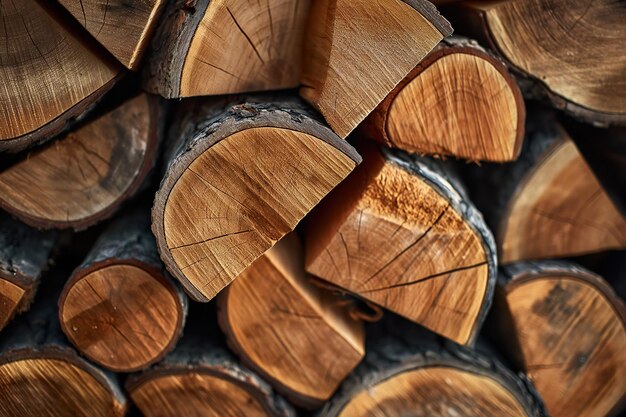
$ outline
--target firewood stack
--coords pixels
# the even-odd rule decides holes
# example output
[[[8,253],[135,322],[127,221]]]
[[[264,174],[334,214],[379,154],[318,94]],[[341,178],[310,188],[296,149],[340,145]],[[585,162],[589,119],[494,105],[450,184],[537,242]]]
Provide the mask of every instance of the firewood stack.
[[[616,417],[626,405],[626,82],[626,8],[621,1],[545,0],[441,1],[413,0],[18,0],[0,2],[0,119],[0,416],[295,417],[427,416],[432,417]]]

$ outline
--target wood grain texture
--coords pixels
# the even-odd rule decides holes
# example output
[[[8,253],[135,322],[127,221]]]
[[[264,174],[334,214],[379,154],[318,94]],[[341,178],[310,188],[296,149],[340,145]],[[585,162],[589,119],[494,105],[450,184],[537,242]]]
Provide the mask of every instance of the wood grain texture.
[[[361,360],[364,354],[364,331],[361,324],[349,316],[347,311],[340,307],[337,300],[309,282],[304,269],[304,262],[299,241],[295,235],[289,234],[246,269],[218,298],[220,323],[226,334],[230,345],[247,363],[275,384],[277,388],[295,404],[310,408],[314,408],[330,398],[341,382]]]
[[[167,98],[236,93],[291,88],[298,87],[301,71],[302,47],[307,15],[311,0],[272,0],[253,2],[243,2],[236,0],[202,0],[186,1],[178,0],[170,2],[165,12],[165,18],[152,44],[152,50],[144,76],[144,87],[149,91],[160,94]]]
[[[514,79],[504,64],[474,41],[460,37],[451,37],[444,40],[400,82],[366,119],[360,130],[365,136],[390,146],[421,154],[451,156],[475,161],[480,160],[503,162],[516,159],[520,152],[524,134],[525,107],[521,93]]]
[[[308,272],[397,313],[461,344],[472,344],[489,307],[495,281],[495,243],[481,216],[457,190],[448,174],[420,159],[400,152],[382,151],[375,147],[359,147],[365,162],[316,208],[306,225],[306,267]]]
[[[189,104],[186,117],[172,130],[167,172],[155,199],[152,224],[161,256],[169,270],[184,286],[190,296],[199,301],[208,301],[283,236],[292,230],[310,209],[314,206],[356,166],[360,159],[355,150],[335,135],[303,104],[290,96],[251,96],[209,100]]]
[[[599,124],[626,124],[626,78],[623,73],[626,62],[621,46],[626,30],[622,22],[626,19],[626,10],[621,3],[608,0],[590,2],[585,0],[533,0],[520,2],[475,2],[465,6],[458,15],[459,27],[463,29],[470,21],[475,23],[471,30],[482,34],[492,47],[499,51],[522,76],[533,80],[543,91],[532,87],[527,90],[530,94],[547,96],[555,106],[579,118]]]
[[[0,6],[0,18],[4,23],[4,30],[0,36],[0,78],[4,81],[0,90],[0,118],[3,122],[0,126],[0,150],[20,150],[30,145],[47,139],[63,130],[72,119],[80,116],[112,86],[120,71],[118,64],[100,56],[83,43],[78,35],[65,27],[43,4],[34,0],[2,2]]]
[[[68,10],[89,33],[126,67],[132,69],[137,69],[160,15],[166,0],[59,0],[60,4]]]
[[[149,227],[149,209],[143,207],[118,218],[100,237],[83,262],[74,272],[66,284],[59,300],[59,318],[62,329],[70,341],[86,356],[98,364],[114,371],[129,372],[144,368],[157,361],[173,349],[182,332],[187,310],[187,301],[183,293],[167,276],[160,262],[154,240]]]
[[[344,139],[383,99],[443,38],[451,33],[451,28],[446,20],[441,17],[431,3],[421,0],[404,1],[400,0],[369,1],[365,0],[320,0],[313,2],[305,46],[302,80],[301,96],[319,110],[334,131]]]
[[[141,94],[95,120],[70,133],[65,137],[31,153],[24,158],[0,172],[0,206],[25,222],[41,228],[67,228],[82,229],[110,216],[122,202],[135,193],[140,186],[155,162],[162,123],[159,101],[156,97]]]

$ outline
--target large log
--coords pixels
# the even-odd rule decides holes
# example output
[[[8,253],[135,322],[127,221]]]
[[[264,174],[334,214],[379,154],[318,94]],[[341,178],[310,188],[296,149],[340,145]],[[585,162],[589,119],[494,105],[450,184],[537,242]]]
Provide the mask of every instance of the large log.
[[[344,139],[422,59],[446,36],[452,33],[450,25],[427,0],[382,0],[374,2],[366,0],[317,0],[312,3],[303,59],[303,67],[301,95],[320,111],[333,130]]]
[[[163,361],[142,373],[131,375],[126,383],[127,392],[132,400],[146,417],[174,417],[178,416],[195,417],[217,416],[222,417],[296,417],[295,411],[289,404],[274,393],[271,387],[254,373],[239,364],[218,340],[220,330],[213,326],[207,325],[207,318],[215,318],[205,312],[206,308],[200,308],[191,312],[191,319],[185,329],[185,334],[173,352],[166,356]]]
[[[46,140],[65,129],[67,124],[80,117],[113,85],[121,69],[117,63],[101,55],[77,33],[68,28],[54,12],[42,2],[31,0],[10,1],[0,3],[0,19],[3,23],[3,34],[0,38],[0,77],[3,81],[3,87],[0,92],[0,121],[0,150],[18,151],[32,144]]]
[[[460,184],[445,166],[398,151],[385,150],[374,145],[364,145],[359,149],[365,161],[313,211],[306,224],[306,267],[308,272],[397,313],[461,344],[472,344],[489,309],[496,276],[495,243],[481,216],[469,201]]]
[[[319,411],[317,417],[364,417],[378,415],[389,417],[422,416],[437,417],[459,416],[470,417],[546,417],[542,404],[533,387],[527,380],[512,373],[497,360],[451,343],[443,343],[414,329],[403,327],[406,336],[376,336],[368,343],[366,358],[343,385],[340,392]]]
[[[304,269],[304,262],[298,237],[290,233],[247,268],[218,298],[219,305],[218,316],[221,327],[225,331],[229,345],[248,365],[272,382],[275,387],[295,404],[310,408],[318,406],[330,398],[339,385],[361,360],[364,354],[364,332],[361,323],[350,316],[348,311],[339,305],[338,300],[309,282]]]
[[[153,40],[143,79],[144,89],[171,98],[248,92],[298,87],[302,55],[302,45],[307,15],[311,0],[273,0],[255,2],[236,0],[172,0],[165,9],[163,19]]]
[[[550,261],[537,262],[522,262],[505,267],[500,274],[493,316],[496,324],[498,340],[505,341],[508,353],[530,377],[545,402],[547,409],[552,417],[563,417],[577,415],[595,417],[615,415],[626,399],[626,307],[602,278],[582,268],[570,263]]]
[[[59,299],[59,318],[63,332],[79,351],[98,364],[114,371],[129,372],[141,369],[159,360],[174,347],[181,334],[187,311],[186,297],[167,275],[159,259],[154,238],[150,231],[149,208],[141,207],[119,218],[104,231],[80,266],[76,269],[66,284]]]
[[[169,150],[166,155],[167,169],[154,203],[152,225],[161,257],[172,274],[181,281],[191,297],[199,301],[209,301],[250,264],[294,228],[309,210],[354,169],[361,159],[354,149],[335,135],[308,107],[292,96],[257,96],[208,99],[187,102],[187,108],[180,108],[182,117],[170,133]]]
[[[622,53],[622,40],[626,35],[626,28],[623,23],[626,18],[626,10],[620,2],[605,0],[591,2],[584,0],[549,0],[507,1],[497,0],[486,2],[467,2],[450,15],[456,28],[478,39],[500,53],[520,75],[526,91],[530,96],[547,98],[556,107],[584,120],[598,124],[626,124],[626,79],[622,70],[626,64],[626,55]]]
[[[59,0],[59,3],[69,11],[83,27],[119,61],[128,68],[137,70],[144,52],[148,44],[166,0],[108,0],[104,2],[100,0]]]
[[[119,387],[117,376],[102,371],[79,356],[67,343],[60,330],[56,312],[56,301],[62,285],[62,276],[58,273],[51,273],[45,279],[30,311],[16,320],[3,330],[0,344],[0,414],[4,416],[21,417],[33,416],[52,417],[64,416],[97,417],[121,417],[125,415],[126,407],[126,399]]]
[[[519,160],[511,164],[485,166],[478,168],[470,167],[475,178],[473,182],[473,197],[496,234],[500,262],[507,263],[525,260],[572,256],[626,247],[626,219],[616,207],[565,130],[558,124],[550,111],[536,110],[528,119],[526,140]]]
[[[451,37],[445,39],[398,84],[366,119],[359,132],[370,138],[389,146],[420,154],[451,156],[476,161],[480,160],[502,162],[514,160],[519,156],[524,135],[525,105],[519,88],[504,63],[473,41],[463,37]]]
[[[28,310],[37,290],[43,271],[47,268],[57,237],[56,233],[50,232],[45,233],[39,232],[11,219],[5,214],[0,214],[0,331],[6,326],[15,314]]]
[[[54,142],[24,156],[0,172],[0,206],[31,225],[42,228],[67,228],[82,229],[109,217],[123,202],[137,191],[155,163],[159,139],[163,124],[163,115],[158,97],[141,94]]]

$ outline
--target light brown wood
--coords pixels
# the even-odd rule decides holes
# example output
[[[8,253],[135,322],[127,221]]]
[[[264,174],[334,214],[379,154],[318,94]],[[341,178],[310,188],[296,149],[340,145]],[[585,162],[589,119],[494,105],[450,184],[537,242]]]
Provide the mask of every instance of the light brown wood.
[[[50,135],[62,130],[67,121],[82,114],[87,106],[98,98],[109,88],[119,71],[117,64],[101,57],[82,42],[79,35],[69,30],[40,2],[33,0],[3,2],[0,6],[0,17],[4,24],[3,34],[0,38],[0,78],[3,82],[0,92],[0,121],[0,149],[12,148],[18,150],[32,143],[47,139]]]
[[[142,94],[95,120],[70,133],[65,137],[31,153],[23,159],[0,172],[0,206],[30,224],[40,227],[64,227],[83,228],[107,217],[129,196],[136,191],[154,163],[157,144],[158,117],[157,106],[152,97]]]
[[[15,315],[22,300],[26,294],[26,289],[23,288],[10,281],[0,277],[0,329],[4,328],[11,318]]]
[[[338,416],[345,417],[364,417],[376,415],[382,415],[390,417],[405,417],[409,409],[413,415],[480,417],[523,417],[528,416],[515,397],[496,381],[488,377],[453,368],[435,366],[399,374],[379,383],[370,390],[363,391],[353,398]]]
[[[166,0],[58,0],[94,38],[99,42],[124,65],[129,68],[134,69],[138,67],[142,56]]]
[[[551,416],[558,417],[578,415],[592,417],[603,417],[609,415],[626,396],[626,353],[623,348],[626,344],[626,316],[623,304],[600,278],[584,271],[562,267],[558,270],[520,272],[504,288],[504,301],[511,317],[511,326],[506,334],[515,335],[523,366],[542,397]]]
[[[306,242],[306,266],[308,272],[397,313],[461,344],[471,343],[485,315],[485,302],[489,299],[493,286],[495,263],[491,260],[496,249],[488,249],[492,238],[477,229],[474,221],[482,223],[482,219],[474,219],[452,202],[449,194],[433,185],[432,179],[411,173],[409,168],[389,159],[373,148],[360,148],[365,161],[346,181],[328,196],[312,215],[307,225]],[[482,229],[488,234],[483,224]]]
[[[177,334],[182,314],[176,294],[170,284],[163,282],[144,269],[134,265],[119,263],[97,269],[81,277],[73,283],[63,298],[60,308],[60,319],[70,340],[89,358],[110,369],[124,371],[142,368],[164,352]]]
[[[391,92],[366,120],[363,131],[368,137],[390,146],[421,154],[452,156],[465,159],[503,162],[516,159],[521,149],[524,130],[525,108],[520,90],[504,64],[493,57],[474,42],[464,38],[453,37],[443,41]]]
[[[423,1],[382,0],[373,2],[368,0],[318,0],[313,2],[307,35],[300,94],[321,112],[333,130],[344,139],[422,59],[436,46],[443,37],[452,33],[447,21],[441,17],[430,3]]]
[[[523,260],[571,256],[626,247],[626,220],[616,207],[594,175],[571,139],[561,130],[560,140],[545,153],[528,173],[518,187],[500,224],[498,243],[501,261],[507,263]]]
[[[329,399],[341,382],[361,360],[364,354],[364,332],[361,324],[349,317],[348,312],[340,307],[337,300],[309,282],[304,270],[303,259],[298,238],[293,235],[288,235],[245,270],[220,296],[220,322],[233,348],[249,363],[276,384],[294,403],[306,406],[316,406]]]
[[[32,358],[8,362],[0,365],[0,388],[2,392],[0,399],[0,414],[7,416],[31,416],[54,417],[65,415],[92,417],[122,417],[125,413],[125,406],[116,402],[108,390],[101,385],[90,373],[75,364],[63,360],[51,358]]]

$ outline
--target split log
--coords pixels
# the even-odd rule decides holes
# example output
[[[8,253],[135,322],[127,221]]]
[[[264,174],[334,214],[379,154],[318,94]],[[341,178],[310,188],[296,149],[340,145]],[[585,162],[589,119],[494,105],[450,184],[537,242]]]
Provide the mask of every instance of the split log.
[[[56,233],[50,232],[45,233],[39,232],[11,219],[6,214],[0,214],[0,331],[7,325],[14,315],[28,310],[36,292],[40,281],[42,272],[46,269],[57,239]]]
[[[301,95],[320,111],[333,130],[344,139],[424,57],[446,36],[452,33],[450,25],[437,11],[433,5],[425,0],[384,0],[373,2],[366,0],[313,0],[304,53]]]
[[[159,94],[166,98],[172,98],[237,93],[292,88],[299,86],[302,55],[302,47],[307,15],[312,0],[273,0],[255,2],[236,0],[172,0],[165,9],[163,19],[153,40],[143,77],[143,85],[146,91]]]
[[[129,69],[137,69],[159,17],[166,0],[107,0],[106,3],[100,0],[59,0],[60,4],[71,13],[84,28],[119,61]]]
[[[0,77],[3,81],[3,87],[0,93],[0,121],[0,150],[18,151],[32,144],[46,140],[64,130],[69,123],[85,114],[90,107],[110,89],[120,74],[120,68],[116,62],[101,56],[86,43],[79,34],[75,33],[65,26],[54,12],[41,2],[33,0],[20,0],[0,4],[0,18],[4,23],[3,35],[0,39]]]
[[[367,347],[367,354],[364,361],[343,385],[340,392],[318,413],[318,417],[365,417],[375,415],[382,415],[390,417],[418,416],[441,417],[457,416],[472,417],[546,417],[540,400],[530,383],[526,379],[515,375],[496,360],[451,343],[442,343],[420,334],[420,338],[408,336],[415,331],[407,331],[407,338],[377,337]]]
[[[562,417],[577,415],[595,417],[602,417],[615,414],[626,399],[626,307],[602,278],[582,268],[570,263],[549,261],[513,264],[503,269],[499,281],[493,317],[498,321],[498,338],[509,343],[509,352],[534,383],[542,397],[551,416]]]
[[[27,223],[40,228],[67,228],[82,229],[109,217],[125,200],[136,192],[153,166],[157,155],[158,139],[163,121],[158,98],[141,94],[95,120],[88,123],[65,137],[32,152],[0,172],[0,206]]]
[[[490,305],[496,274],[495,243],[480,214],[467,199],[460,186],[445,167],[405,153],[364,145],[359,149],[365,161],[313,211],[306,224],[306,267],[308,272],[350,292],[378,304],[461,344],[471,344],[476,337]]]
[[[209,301],[256,259],[294,228],[313,206],[352,171],[361,159],[354,149],[323,124],[311,110],[297,99],[289,96],[250,96],[191,101],[181,111],[180,123],[171,131],[167,169],[154,203],[152,225],[161,257],[172,274],[181,281],[190,296],[199,301]]]
[[[66,342],[60,330],[56,312],[56,302],[62,283],[59,274],[50,274],[45,279],[30,311],[17,319],[3,331],[0,343],[0,414],[4,416],[31,416],[54,417],[62,416],[93,417],[120,417],[126,414],[126,400],[118,384],[117,377],[101,370],[80,357]]]
[[[530,117],[526,128],[527,135],[521,157],[512,164],[474,168],[474,199],[496,233],[500,263],[509,263],[517,261],[572,256],[626,247],[626,218],[622,215],[594,175],[568,134],[554,119],[554,115],[545,111],[537,111]]]
[[[205,313],[197,310],[191,313],[192,322],[187,324],[185,334],[173,352],[166,356],[162,362],[139,374],[131,375],[126,383],[126,391],[145,417],[174,417],[178,416],[195,417],[215,416],[224,417],[296,417],[295,411],[289,404],[274,393],[269,385],[248,369],[238,364],[224,346],[213,338],[220,333],[217,328],[213,329],[206,325],[206,318],[195,313]]]
[[[520,75],[530,96],[547,98],[557,107],[580,119],[599,124],[626,124],[626,80],[623,69],[626,65],[626,56],[623,52],[622,41],[626,35],[626,10],[620,2],[605,0],[591,2],[584,0],[553,0],[499,1],[469,2],[449,14],[456,28],[476,38],[500,53]]]
[[[230,347],[251,367],[272,382],[275,387],[295,404],[308,408],[317,407],[330,398],[339,385],[361,360],[364,354],[364,331],[361,323],[350,316],[348,311],[339,306],[331,294],[322,291],[307,280],[300,243],[296,235],[289,234],[259,258],[219,295],[219,322],[226,335]]]
[[[99,238],[84,261],[74,272],[66,284],[59,300],[59,318],[63,332],[79,351],[98,364],[114,371],[129,372],[144,368],[160,359],[173,349],[181,334],[187,311],[187,303],[185,295],[167,276],[159,259],[154,239],[150,231],[149,210],[140,208],[116,220]]]
[[[503,162],[514,160],[519,156],[524,135],[525,105],[520,91],[513,76],[509,73],[506,66],[489,52],[467,38],[452,37],[443,40],[430,54],[409,73],[379,105],[363,124],[361,131],[365,136],[389,146],[420,154],[447,155],[474,161],[481,160]]]

